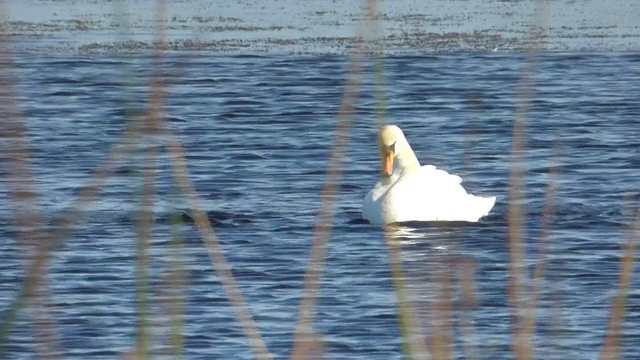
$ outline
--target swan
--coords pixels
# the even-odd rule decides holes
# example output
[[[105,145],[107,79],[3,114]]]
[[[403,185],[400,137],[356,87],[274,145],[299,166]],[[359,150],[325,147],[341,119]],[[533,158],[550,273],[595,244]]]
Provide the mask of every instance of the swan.
[[[362,212],[363,218],[373,224],[380,225],[411,221],[455,221],[476,222],[489,213],[495,204],[496,196],[484,197],[468,194],[461,184],[461,177],[451,174],[432,165],[421,166],[415,154],[401,129],[395,125],[385,125],[380,128],[378,135],[378,144],[382,165],[378,181],[364,198]]]

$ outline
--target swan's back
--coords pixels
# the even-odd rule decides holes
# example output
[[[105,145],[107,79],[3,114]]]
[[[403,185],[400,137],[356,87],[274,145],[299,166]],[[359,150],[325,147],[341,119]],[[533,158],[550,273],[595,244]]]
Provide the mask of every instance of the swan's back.
[[[468,194],[461,184],[462,180],[459,176],[451,174],[432,165],[425,165],[418,170],[402,176],[387,193],[382,205],[382,209],[387,209],[387,219],[394,222],[413,221],[478,221],[480,217],[486,215],[493,206],[496,197],[484,198]]]

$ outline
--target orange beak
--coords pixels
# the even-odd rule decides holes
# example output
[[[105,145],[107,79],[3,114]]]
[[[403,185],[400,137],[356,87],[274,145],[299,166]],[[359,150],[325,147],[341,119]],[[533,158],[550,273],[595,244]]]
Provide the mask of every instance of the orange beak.
[[[393,168],[395,153],[392,149],[391,151],[387,152],[387,153],[384,160],[384,169],[383,167],[384,172],[387,176],[391,176],[393,172]]]

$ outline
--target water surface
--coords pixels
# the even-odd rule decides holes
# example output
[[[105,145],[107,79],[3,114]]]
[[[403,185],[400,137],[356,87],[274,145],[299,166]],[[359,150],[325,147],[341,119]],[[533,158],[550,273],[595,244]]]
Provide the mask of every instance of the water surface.
[[[201,54],[168,57],[166,112],[168,121],[186,149],[189,170],[248,305],[270,350],[279,358],[288,357],[314,227],[347,66],[344,56],[227,56]],[[525,198],[527,270],[531,273],[551,165],[559,168],[549,244],[549,261],[536,338],[539,358],[592,358],[601,348],[608,322],[609,307],[618,282],[619,258],[629,222],[623,201],[629,196],[637,198],[640,139],[638,131],[640,56],[627,53],[544,53],[539,56],[527,122]],[[453,258],[474,261],[478,302],[472,313],[475,331],[468,339],[477,346],[483,359],[508,357],[511,330],[506,294],[508,264],[506,215],[510,182],[510,157],[517,87],[524,61],[521,55],[504,53],[457,53],[428,56],[393,56],[385,58],[388,119],[402,127],[421,162],[461,175],[466,188],[475,194],[499,196],[494,211],[478,225],[443,228],[428,226],[399,233],[408,278],[428,315],[438,293],[433,275],[435,266]],[[50,221],[61,214],[131,120],[126,114],[143,111],[148,103],[152,58],[142,55],[56,55],[21,53],[17,54],[20,107],[26,115],[33,170],[42,213]],[[140,138],[140,150],[129,154],[74,234],[52,256],[50,288],[54,314],[65,358],[112,358],[134,346],[136,319],[135,304],[136,222],[142,183],[137,167],[149,150]],[[360,220],[360,202],[375,182],[379,164],[376,148],[372,65],[367,65],[344,166],[342,182],[315,324],[326,340],[327,359],[401,359],[401,348],[388,260],[381,229]],[[185,354],[188,359],[251,358],[250,351],[194,226],[183,226],[184,259],[189,281],[185,309]],[[186,201],[177,195],[164,145],[159,146],[151,270],[153,295],[163,294],[170,255],[170,214],[189,210]],[[0,303],[3,314],[19,290],[25,272],[16,240],[6,181],[0,184],[0,238]],[[634,280],[630,290],[622,346],[629,358],[635,356],[640,324],[638,281]],[[30,358],[35,350],[29,316],[21,312],[11,332],[7,358]],[[461,302],[458,291],[453,304]],[[454,319],[465,313],[455,310]]]

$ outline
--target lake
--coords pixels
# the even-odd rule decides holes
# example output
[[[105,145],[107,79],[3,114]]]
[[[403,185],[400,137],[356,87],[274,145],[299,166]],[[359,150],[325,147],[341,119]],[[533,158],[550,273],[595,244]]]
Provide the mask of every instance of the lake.
[[[350,59],[337,46],[306,52],[280,45],[273,51],[261,51],[261,41],[248,49],[177,48],[167,54],[163,68],[167,126],[177,135],[186,153],[188,171],[249,309],[269,350],[279,359],[291,355],[294,328],[331,149]],[[637,208],[640,161],[639,105],[640,53],[619,43],[612,49],[547,49],[540,52],[531,79],[530,107],[526,123],[525,175],[523,192],[525,268],[531,276],[541,233],[547,185],[554,183],[553,215],[547,218],[548,260],[534,338],[538,358],[594,358],[601,348],[607,331],[611,304],[619,283],[620,259]],[[518,89],[525,62],[524,53],[501,49],[483,48],[424,51],[410,44],[384,56],[384,91],[387,120],[401,126],[422,164],[432,164],[462,177],[464,186],[473,194],[499,197],[491,214],[475,224],[459,225],[409,224],[392,233],[401,246],[407,285],[413,290],[428,336],[440,285],[434,275],[444,264],[452,277],[460,271],[460,259],[473,264],[477,300],[470,311],[466,310],[459,286],[454,282],[452,315],[456,325],[469,316],[475,330],[456,330],[456,355],[463,356],[462,339],[476,346],[480,358],[509,358],[512,330],[508,298],[508,213],[512,141]],[[175,250],[172,233],[178,228],[187,283],[184,298],[184,356],[189,359],[254,358],[191,217],[189,205],[174,182],[165,137],[138,136],[107,182],[97,202],[92,203],[71,236],[53,251],[49,268],[50,307],[64,358],[111,359],[135,346],[137,227],[143,187],[140,164],[153,164],[156,181],[149,274],[154,319],[166,319],[167,305],[152,300],[168,296],[166,282]],[[16,96],[26,123],[34,185],[41,214],[52,228],[133,119],[148,107],[154,59],[144,46],[139,52],[107,41],[90,49],[72,42],[45,44],[27,36],[14,45]],[[315,320],[329,359],[401,359],[402,353],[395,296],[383,230],[360,219],[361,200],[376,182],[380,163],[376,146],[375,60],[367,59],[360,77],[362,84],[342,165],[342,176]],[[25,277],[24,249],[18,242],[8,181],[0,182],[0,310],[3,320]],[[635,277],[629,287],[621,344],[626,359],[636,357],[640,320],[640,281]],[[35,353],[31,312],[21,311],[13,324],[4,356],[13,359],[32,358]],[[172,214],[180,214],[183,225],[171,226]],[[1,179],[6,179],[9,171],[3,162]],[[161,339],[162,325],[153,324]]]

